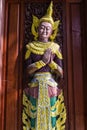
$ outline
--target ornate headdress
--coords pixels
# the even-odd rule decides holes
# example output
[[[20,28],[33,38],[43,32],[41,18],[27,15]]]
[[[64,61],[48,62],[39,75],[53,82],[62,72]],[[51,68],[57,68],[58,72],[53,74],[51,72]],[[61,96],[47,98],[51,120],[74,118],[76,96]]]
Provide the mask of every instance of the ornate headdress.
[[[47,10],[47,12],[43,17],[39,19],[35,16],[33,14],[33,21],[31,30],[33,35],[35,36],[34,39],[37,40],[38,35],[37,28],[41,22],[48,22],[52,24],[53,29],[53,33],[50,37],[50,40],[54,40],[56,36],[58,29],[58,25],[59,27],[60,20],[54,22],[53,17],[52,19],[53,7],[53,3],[52,0]]]

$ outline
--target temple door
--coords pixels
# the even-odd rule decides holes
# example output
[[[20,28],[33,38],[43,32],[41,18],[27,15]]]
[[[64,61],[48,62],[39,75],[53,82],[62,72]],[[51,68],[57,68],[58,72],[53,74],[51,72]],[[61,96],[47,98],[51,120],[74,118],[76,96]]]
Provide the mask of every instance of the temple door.
[[[31,17],[32,12],[37,12],[35,13],[39,16],[43,15],[44,11],[44,9],[46,9],[48,3],[49,6],[50,1],[33,0],[1,0],[0,6],[1,5],[0,9],[2,12],[0,15],[0,43],[1,41],[0,48],[0,130],[22,130],[22,123],[21,119],[22,107],[22,91],[25,84],[24,65],[24,55],[25,49],[24,51],[25,46],[28,41],[33,39],[33,38],[30,32],[30,27],[32,22],[31,20],[32,15]],[[54,17],[58,15],[58,16],[61,21],[60,32],[58,36],[58,41],[61,46],[64,59],[64,71],[63,88],[65,97],[65,101],[67,112],[66,130],[85,130],[84,117],[84,113],[83,86],[83,78],[82,57],[82,38],[83,40],[82,33],[83,33],[81,28],[82,28],[81,22],[82,22],[81,16],[82,16],[81,12],[82,10],[81,6],[82,6],[81,0],[53,0],[55,7],[54,5],[55,10]]]

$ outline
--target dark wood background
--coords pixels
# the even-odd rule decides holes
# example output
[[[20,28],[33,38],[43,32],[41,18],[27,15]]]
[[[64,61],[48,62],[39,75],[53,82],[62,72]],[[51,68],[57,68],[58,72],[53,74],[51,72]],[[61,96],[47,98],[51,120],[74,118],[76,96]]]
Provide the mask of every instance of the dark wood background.
[[[25,18],[25,8],[27,4],[31,3],[31,0],[1,0],[0,3],[0,16],[0,130],[22,130],[21,114],[22,110],[22,91],[24,84],[24,58],[25,38],[25,22],[24,24]],[[82,0],[52,0],[57,4],[61,1],[62,1],[62,29],[61,33],[62,43],[61,41],[62,46],[64,61],[64,88],[65,102],[67,110],[67,115],[66,130],[86,130],[87,126],[87,98],[86,94],[87,88],[87,57],[86,59],[87,51],[87,13],[86,15],[87,8],[87,4],[86,0],[80,1]],[[32,0],[32,3],[36,3],[37,4],[40,2],[44,3],[48,1],[44,0]]]

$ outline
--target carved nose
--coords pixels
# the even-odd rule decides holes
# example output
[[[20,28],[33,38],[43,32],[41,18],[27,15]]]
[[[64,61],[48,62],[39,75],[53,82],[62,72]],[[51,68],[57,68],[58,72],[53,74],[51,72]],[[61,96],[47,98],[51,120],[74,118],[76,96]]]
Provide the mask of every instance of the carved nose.
[[[46,28],[44,28],[44,32],[46,32]]]

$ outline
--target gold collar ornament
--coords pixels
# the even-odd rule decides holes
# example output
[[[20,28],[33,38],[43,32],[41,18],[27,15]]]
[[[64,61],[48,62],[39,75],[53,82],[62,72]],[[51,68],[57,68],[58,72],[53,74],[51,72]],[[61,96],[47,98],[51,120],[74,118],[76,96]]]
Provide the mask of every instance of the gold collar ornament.
[[[49,48],[52,50],[53,54],[57,54],[55,55],[60,59],[62,59],[62,55],[60,51],[59,53],[59,47],[60,47],[57,43],[51,42],[46,43],[46,44],[42,42],[36,41],[38,42],[35,41],[33,42],[32,42],[26,45],[27,50],[25,55],[25,59],[28,59],[31,53],[39,55],[43,55],[45,51]]]
[[[52,24],[53,29],[53,33],[50,37],[50,40],[53,41],[54,40],[56,36],[58,31],[58,27],[60,22],[60,20],[54,22],[53,17],[52,19],[53,7],[53,3],[52,0],[47,10],[47,12],[43,17],[39,19],[35,16],[33,14],[33,21],[31,29],[32,34],[34,35],[34,39],[37,40],[38,36],[38,32],[37,29],[40,23],[43,22],[48,22]]]

